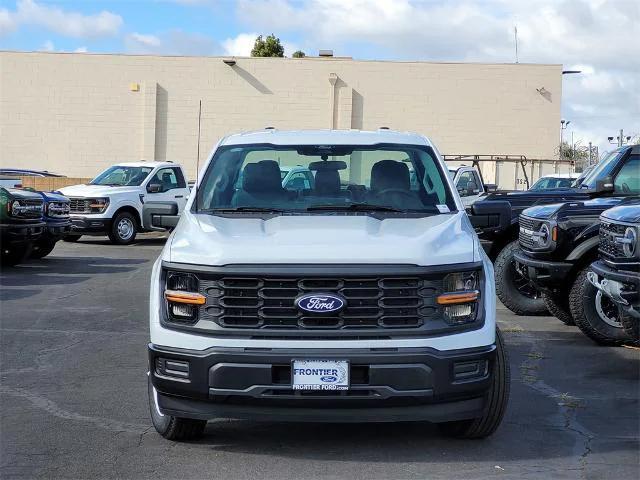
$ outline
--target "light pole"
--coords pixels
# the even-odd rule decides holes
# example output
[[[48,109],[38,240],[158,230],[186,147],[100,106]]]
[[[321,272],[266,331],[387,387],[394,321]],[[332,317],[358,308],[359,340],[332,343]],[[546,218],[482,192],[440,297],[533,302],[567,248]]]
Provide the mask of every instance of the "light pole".
[[[619,136],[615,137],[612,136],[608,137],[608,141],[612,144],[617,143],[618,147],[620,147],[626,144],[631,140],[631,136],[628,136],[624,137],[623,130],[622,128],[619,133]],[[616,142],[614,142],[614,137],[616,140]]]
[[[567,120],[562,119],[561,122],[561,133],[559,151],[559,158],[561,161],[562,157],[563,139],[563,133],[564,131],[571,122]]]

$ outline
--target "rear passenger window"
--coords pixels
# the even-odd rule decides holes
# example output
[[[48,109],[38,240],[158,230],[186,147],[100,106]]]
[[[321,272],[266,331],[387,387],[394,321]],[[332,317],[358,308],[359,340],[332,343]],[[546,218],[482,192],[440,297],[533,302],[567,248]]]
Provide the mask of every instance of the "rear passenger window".
[[[614,183],[614,190],[616,193],[629,194],[640,194],[640,155],[632,155],[616,176]]]

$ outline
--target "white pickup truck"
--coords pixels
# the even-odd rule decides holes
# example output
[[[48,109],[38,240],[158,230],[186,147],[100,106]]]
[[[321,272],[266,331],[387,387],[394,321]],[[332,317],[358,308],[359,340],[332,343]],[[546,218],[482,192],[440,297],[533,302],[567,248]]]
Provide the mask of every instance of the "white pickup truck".
[[[484,184],[481,176],[478,170],[470,166],[461,165],[457,166],[447,165],[449,173],[465,207],[469,207],[483,195],[488,192],[496,189],[496,185],[488,185]]]
[[[182,212],[190,193],[182,166],[171,162],[133,162],[118,164],[110,167],[87,184],[70,186],[59,190],[71,200],[70,209],[72,223],[71,234],[65,237],[65,241],[76,241],[83,235],[107,235],[114,244],[132,244],[138,232],[160,230],[144,220],[142,213],[143,205],[148,202],[173,202],[177,207],[177,213]]]

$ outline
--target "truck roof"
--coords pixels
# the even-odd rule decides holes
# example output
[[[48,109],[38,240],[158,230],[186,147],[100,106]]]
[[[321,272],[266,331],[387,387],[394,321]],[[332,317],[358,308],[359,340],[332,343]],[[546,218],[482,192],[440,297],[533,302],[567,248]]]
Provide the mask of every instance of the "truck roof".
[[[387,129],[382,129],[375,131],[351,130],[279,130],[271,128],[262,130],[238,133],[226,137],[221,141],[221,145],[269,144],[284,145],[320,145],[324,144],[333,145],[372,145],[384,143],[411,145],[432,146],[431,142],[425,136],[414,133],[394,131]]]

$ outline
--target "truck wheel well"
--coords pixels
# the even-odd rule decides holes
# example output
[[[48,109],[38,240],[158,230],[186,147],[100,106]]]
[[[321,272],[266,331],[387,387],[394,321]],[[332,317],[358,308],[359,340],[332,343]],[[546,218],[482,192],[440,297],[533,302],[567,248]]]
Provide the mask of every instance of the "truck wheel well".
[[[138,229],[139,228],[140,230],[142,227],[141,219],[138,210],[131,206],[123,206],[116,211],[113,216],[114,219],[119,214],[123,212],[127,212],[132,214],[136,220]]]
[[[490,251],[489,256],[492,261],[495,261],[497,257],[504,247],[510,243],[518,239],[519,231],[519,224],[514,224],[509,227],[505,232],[495,239],[491,247]]]

